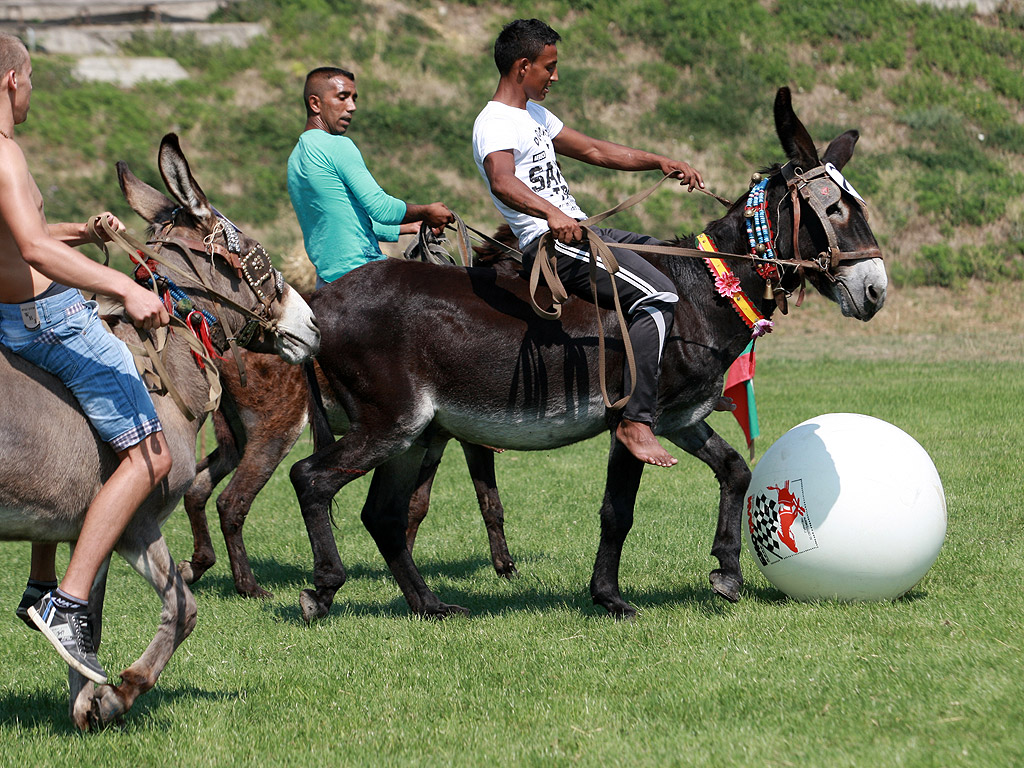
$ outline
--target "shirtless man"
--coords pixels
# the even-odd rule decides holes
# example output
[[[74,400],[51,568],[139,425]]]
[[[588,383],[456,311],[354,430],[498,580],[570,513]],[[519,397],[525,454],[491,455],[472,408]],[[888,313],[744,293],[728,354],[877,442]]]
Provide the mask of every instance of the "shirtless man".
[[[124,274],[98,264],[72,248],[90,241],[84,224],[47,224],[43,211],[42,198],[21,149],[13,139],[15,126],[25,121],[30,107],[32,69],[29,54],[18,38],[0,32],[0,344],[60,378],[74,394],[89,420],[122,462],[98,492],[87,511],[69,566],[61,583],[32,601],[38,592],[31,583],[54,582],[53,543],[34,544],[30,585],[17,613],[41,631],[70,666],[99,685],[108,679],[96,656],[88,610],[88,598],[97,573],[140,504],[171,470],[171,457],[152,403],[125,345],[101,326],[94,303],[85,301],[79,290],[117,298],[137,325],[148,330],[169,324],[169,315],[159,299]],[[103,214],[116,229],[124,226],[110,214]]]
[[[495,41],[494,56],[500,77],[495,93],[476,119],[473,132],[473,155],[497,207],[519,239],[527,274],[535,258],[541,235],[549,230],[556,241],[557,273],[566,290],[608,309],[613,307],[610,277],[599,261],[597,297],[590,294],[587,246],[579,223],[586,218],[570,192],[555,155],[564,155],[590,164],[618,170],[656,170],[673,175],[691,188],[704,185],[700,173],[682,161],[592,138],[570,128],[538,103],[544,100],[551,85],[558,80],[556,44],[561,36],[542,21],[521,19],[506,25]],[[621,270],[614,279],[623,305],[628,311],[628,329],[637,365],[637,382],[616,431],[616,437],[635,457],[649,464],[667,467],[678,463],[656,439],[652,429],[656,410],[661,354],[672,326],[677,295],[671,280],[633,251],[614,248],[614,243],[658,243],[653,237],[612,229],[597,229],[600,238],[611,245]]]

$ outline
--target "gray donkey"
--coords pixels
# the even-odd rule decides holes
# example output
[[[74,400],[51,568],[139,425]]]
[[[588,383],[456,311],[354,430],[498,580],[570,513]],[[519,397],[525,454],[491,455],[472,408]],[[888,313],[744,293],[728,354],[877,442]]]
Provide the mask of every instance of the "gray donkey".
[[[162,291],[172,284],[216,319],[211,335],[213,349],[225,353],[229,337],[249,335],[247,349],[276,353],[288,363],[303,363],[318,351],[319,333],[307,303],[273,271],[262,247],[217,213],[194,179],[175,135],[166,135],[159,149],[159,168],[173,200],[134,177],[122,162],[117,167],[121,189],[132,208],[150,224],[160,261],[152,265]],[[73,547],[90,501],[118,464],[115,454],[90,427],[73,396],[55,378],[0,347],[0,387],[6,403],[0,415],[0,540],[69,541]],[[140,658],[121,673],[121,684],[96,687],[75,671],[70,671],[70,717],[83,730],[108,725],[129,710],[138,696],[152,688],[178,645],[189,635],[196,621],[196,603],[173,563],[160,528],[194,479],[196,437],[204,415],[220,388],[210,377],[210,363],[201,368],[194,356],[191,332],[178,327],[167,335],[161,356],[172,385],[165,381],[153,397],[173,459],[173,470],[165,482],[142,504],[114,549],[151,584],[163,600],[158,632]],[[108,561],[94,583],[89,601],[98,646]],[[140,333],[121,317],[109,316],[112,331],[132,346],[140,346]],[[179,405],[166,390],[169,385],[177,394]]]

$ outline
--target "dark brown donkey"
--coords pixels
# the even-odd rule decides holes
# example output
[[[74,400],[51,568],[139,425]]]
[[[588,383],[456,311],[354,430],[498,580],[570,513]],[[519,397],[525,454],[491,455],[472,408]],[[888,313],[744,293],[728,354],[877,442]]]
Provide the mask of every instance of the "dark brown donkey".
[[[291,473],[314,553],[314,589],[302,590],[300,602],[306,621],[325,615],[345,577],[329,520],[330,501],[344,484],[375,469],[361,517],[414,613],[437,617],[466,610],[440,601],[423,580],[406,545],[407,515],[425,455],[433,443],[453,437],[473,443],[524,450],[554,449],[614,429],[617,416],[606,412],[598,385],[597,324],[592,304],[574,299],[564,304],[561,321],[541,319],[529,306],[526,282],[481,269],[458,270],[390,259],[368,265],[315,293],[310,300],[323,334],[319,362],[331,392],[351,421],[345,436],[293,465]],[[852,154],[857,135],[853,130],[834,139],[820,159],[810,136],[793,112],[788,89],[780,89],[775,100],[775,127],[789,162],[768,172],[763,206],[774,238],[770,243],[779,259],[801,261],[795,266],[781,265],[781,278],[765,277],[750,260],[731,264],[744,293],[770,317],[777,303],[762,300],[768,281],[787,292],[799,289],[805,279],[849,316],[868,321],[883,305],[888,277],[861,204],[839,174]],[[704,260],[680,255],[653,255],[649,260],[673,280],[679,296],[673,330],[663,355],[656,432],[709,465],[720,484],[718,522],[711,552],[721,566],[709,574],[713,590],[731,601],[740,598],[741,501],[751,474],[745,462],[705,421],[721,395],[724,374],[749,342],[752,332],[727,299],[717,293]],[[612,438],[599,544],[590,590],[593,600],[616,616],[632,616],[636,609],[621,597],[618,578],[621,549],[632,523],[635,500],[644,465]],[[709,224],[703,233],[721,252],[750,254],[743,199],[722,218]],[[622,370],[622,348],[614,318],[606,314],[610,370]],[[694,238],[678,243],[693,248]]]
[[[128,203],[157,231],[152,247],[160,251],[160,262],[152,267],[164,280],[172,280],[195,307],[216,319],[210,337],[217,352],[225,352],[228,336],[248,336],[250,348],[264,352],[275,351],[288,362],[303,363],[315,353],[320,338],[308,305],[272,269],[263,248],[216,213],[193,178],[175,135],[169,134],[160,145],[159,168],[173,200],[134,177],[123,163],[118,164],[119,181]],[[0,412],[0,540],[75,541],[92,498],[118,465],[117,457],[89,425],[75,399],[57,379],[5,350],[0,355],[0,386],[6,406]],[[171,475],[141,505],[114,548],[155,589],[163,604],[156,634],[139,659],[121,673],[121,684],[97,687],[73,670],[69,674],[71,718],[80,729],[110,724],[130,709],[137,697],[152,688],[179,644],[189,635],[196,621],[196,602],[177,572],[160,529],[195,475],[195,444],[200,421],[211,395],[210,368],[201,369],[193,358],[192,333],[179,326],[165,337],[152,333],[181,406],[164,390],[154,393],[154,401],[173,460]],[[96,645],[99,641],[108,561],[94,582],[89,601]],[[110,318],[114,333],[131,345],[140,346],[140,335],[130,323]],[[60,468],[51,472],[38,471],[44,466]],[[250,323],[258,316],[261,329]]]
[[[217,485],[234,470],[235,474],[215,500],[236,590],[245,597],[264,597],[271,594],[260,586],[252,572],[243,538],[243,526],[255,498],[295,444],[308,422],[308,387],[301,368],[287,364],[274,355],[243,353],[247,370],[247,386],[243,386],[233,361],[221,362],[223,393],[220,407],[213,417],[217,447],[199,463],[195,480],[185,496],[184,505],[193,531],[194,549],[191,559],[180,562],[178,568],[186,583],[193,584],[217,561],[206,517],[206,506]],[[504,512],[496,486],[493,451],[467,442],[462,444],[487,533],[493,566],[498,575],[509,579],[517,574],[504,534]],[[427,453],[410,507],[406,544],[411,553],[420,524],[427,514],[431,486],[446,443],[437,441]],[[493,245],[482,264],[506,274],[514,274],[518,264]],[[499,236],[508,243],[514,238],[505,226]],[[320,389],[329,395],[325,379]],[[338,407],[336,403],[329,402],[329,411]]]

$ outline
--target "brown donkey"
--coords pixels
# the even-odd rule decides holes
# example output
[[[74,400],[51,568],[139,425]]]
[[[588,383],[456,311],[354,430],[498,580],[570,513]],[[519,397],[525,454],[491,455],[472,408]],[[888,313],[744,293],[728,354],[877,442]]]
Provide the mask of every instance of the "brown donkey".
[[[219,409],[212,415],[217,446],[198,464],[196,478],[183,500],[193,533],[194,549],[191,559],[180,562],[178,568],[187,584],[194,584],[216,561],[205,508],[217,485],[234,470],[235,474],[217,497],[216,504],[236,591],[246,597],[265,597],[271,594],[259,585],[252,571],[243,538],[243,525],[256,497],[295,444],[308,422],[308,385],[301,369],[287,364],[274,355],[245,353],[248,384],[243,385],[232,361],[220,364],[224,392]],[[487,533],[493,566],[500,577],[510,578],[518,574],[504,535],[504,512],[496,485],[493,450],[463,441],[463,449]],[[418,529],[428,510],[430,489],[447,442],[437,441],[424,458],[416,491],[411,499],[406,537],[407,547],[411,553]],[[519,263],[509,256],[510,250],[493,246],[477,249],[477,264],[514,275]],[[336,412],[341,406],[330,397],[330,389],[317,368],[325,403],[334,416],[332,426],[337,433],[343,432],[344,417]],[[510,247],[516,241],[507,225],[503,225],[495,238]]]

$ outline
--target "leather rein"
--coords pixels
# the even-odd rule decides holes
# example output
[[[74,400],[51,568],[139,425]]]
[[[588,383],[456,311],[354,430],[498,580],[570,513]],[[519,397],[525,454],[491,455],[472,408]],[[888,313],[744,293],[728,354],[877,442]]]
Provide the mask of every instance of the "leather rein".
[[[882,257],[879,248],[842,252],[827,210],[841,199],[844,188],[866,212],[866,204],[843,180],[839,171],[823,163],[806,172],[790,160],[781,169],[793,210],[792,259],[781,259],[774,255],[775,238],[765,237],[758,242],[751,241],[751,253],[743,254],[715,251],[714,256],[722,259],[754,262],[766,282],[765,299],[773,299],[784,314],[789,293],[781,288],[781,266],[794,267],[801,280],[799,306],[803,296],[806,270],[818,271],[835,283],[835,274],[842,262]],[[549,231],[541,236],[530,277],[530,300],[535,313],[546,319],[558,319],[568,295],[555,270],[554,239]],[[580,222],[585,241],[589,241],[591,291],[596,296],[597,259],[600,258],[608,274],[612,276],[620,269],[610,247],[597,234],[593,227],[610,216],[640,203],[674,175],[667,174],[652,186],[633,195],[612,208]],[[601,309],[597,307],[600,384],[606,407],[619,410],[628,402],[636,383],[636,364],[614,278],[612,279],[613,296],[630,374],[631,390],[613,404],[607,394],[604,335]],[[799,256],[799,232],[801,224],[801,200],[807,202],[826,234],[828,247],[813,259],[805,259]],[[644,253],[708,259],[708,250],[671,245],[627,244],[617,243],[613,247]],[[551,294],[553,306],[551,310],[541,308],[535,296],[542,275]],[[463,264],[470,267],[465,244],[467,226],[456,216]],[[474,229],[472,231],[489,242],[510,251],[514,250]],[[751,192],[760,184],[764,189],[761,174],[754,174],[751,183]],[[727,207],[732,205],[730,201],[701,189]],[[748,197],[746,215],[748,219],[753,215],[752,197]],[[760,206],[764,207],[763,191]]]

